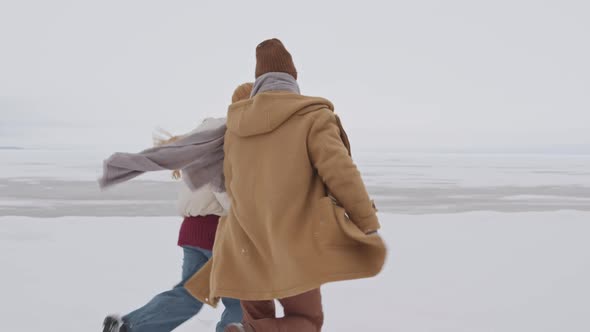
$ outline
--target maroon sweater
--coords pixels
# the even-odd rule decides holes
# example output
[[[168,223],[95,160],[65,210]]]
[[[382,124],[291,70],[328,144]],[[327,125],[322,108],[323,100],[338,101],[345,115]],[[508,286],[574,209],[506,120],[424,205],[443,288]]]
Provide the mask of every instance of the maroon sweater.
[[[216,215],[206,215],[208,216],[185,217],[180,229],[178,243],[179,246],[190,246],[197,247],[208,250],[212,250],[215,238],[218,222],[220,217]]]

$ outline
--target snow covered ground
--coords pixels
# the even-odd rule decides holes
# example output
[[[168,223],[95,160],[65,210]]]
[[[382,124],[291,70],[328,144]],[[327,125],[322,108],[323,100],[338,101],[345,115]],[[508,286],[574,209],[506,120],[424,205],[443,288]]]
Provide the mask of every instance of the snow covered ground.
[[[590,331],[590,170],[590,155],[503,155],[403,154],[362,152],[355,155],[371,194],[377,201],[389,254],[385,270],[377,278],[329,284],[323,288],[326,317],[325,331],[482,332],[535,332]],[[98,190],[95,180],[100,171],[100,161],[109,153],[89,150],[24,150],[0,150],[0,317],[4,320],[0,331],[23,332],[52,331],[60,332],[99,331],[104,314],[116,312],[124,313],[143,304],[157,293],[177,283],[180,274],[181,250],[175,246],[180,220],[175,214],[175,185],[165,172],[148,176],[105,192]],[[179,331],[213,331],[220,311],[207,308],[197,317],[181,327]]]
[[[590,241],[590,213],[561,211],[537,213],[509,213],[479,212],[437,215],[409,215],[381,214],[384,236],[391,252],[385,269],[377,278],[331,284],[323,288],[326,317],[325,331],[483,332],[500,331],[505,332],[590,331]],[[152,296],[176,283],[180,274],[181,252],[174,245],[180,220],[172,217],[122,218],[65,217],[53,219],[21,217],[2,217],[0,221],[0,265],[2,269],[0,287],[0,309],[3,319],[3,331],[20,332],[47,331],[74,332],[99,330],[102,317],[107,313],[128,311],[142,304]],[[179,331],[212,331],[219,312],[207,307],[200,315],[181,327]]]

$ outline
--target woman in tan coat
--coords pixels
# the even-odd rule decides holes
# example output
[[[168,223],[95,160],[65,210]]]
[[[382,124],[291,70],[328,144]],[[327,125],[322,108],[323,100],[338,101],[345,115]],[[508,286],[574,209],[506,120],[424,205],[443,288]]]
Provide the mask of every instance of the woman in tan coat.
[[[368,195],[358,170],[350,157],[348,141],[332,104],[326,99],[300,95],[296,80],[297,74],[290,55],[279,40],[271,39],[260,44],[256,51],[257,58],[256,77],[251,99],[232,104],[229,109],[224,149],[225,153],[224,170],[227,190],[232,206],[227,217],[220,221],[216,239],[213,260],[184,286],[196,297],[214,306],[220,297],[241,298],[244,311],[244,323],[230,327],[225,331],[319,331],[323,323],[319,286],[327,282],[375,276],[381,270],[385,257],[385,246],[376,232],[380,227],[374,206]],[[273,299],[279,299],[284,308],[285,317],[276,319]]]

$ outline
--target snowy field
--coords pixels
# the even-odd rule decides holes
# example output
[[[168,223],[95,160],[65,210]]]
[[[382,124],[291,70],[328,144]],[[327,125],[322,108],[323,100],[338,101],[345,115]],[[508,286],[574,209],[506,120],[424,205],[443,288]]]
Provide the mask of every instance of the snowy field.
[[[337,283],[326,286],[323,291],[326,316],[325,331],[484,332],[533,332],[590,331],[590,242],[590,213],[564,211],[514,214],[482,212],[418,216],[382,214],[383,234],[391,251],[385,270],[375,279]],[[180,276],[181,250],[174,245],[180,220],[171,217],[121,218],[64,217],[50,220],[25,217],[2,217],[0,221],[0,264],[2,271],[0,310],[4,319],[2,330],[16,332],[56,331],[64,332],[99,331],[102,316],[111,312],[126,312],[144,303],[153,295],[175,284]],[[196,318],[182,326],[179,331],[213,331],[219,312],[207,308]]]
[[[330,284],[323,289],[326,320],[324,331],[487,332],[590,332],[590,156],[448,155],[359,153],[355,155],[372,195],[377,199],[383,228],[381,232],[389,246],[389,257],[383,273],[376,278]],[[62,332],[99,331],[104,314],[116,312],[124,313],[143,304],[157,293],[174,285],[180,276],[181,250],[175,246],[180,220],[174,209],[175,185],[165,173],[153,175],[103,193],[95,187],[100,161],[106,154],[94,152],[0,150],[0,267],[0,309],[3,325],[0,331],[22,332],[51,331]],[[177,331],[212,331],[220,311],[207,308]]]

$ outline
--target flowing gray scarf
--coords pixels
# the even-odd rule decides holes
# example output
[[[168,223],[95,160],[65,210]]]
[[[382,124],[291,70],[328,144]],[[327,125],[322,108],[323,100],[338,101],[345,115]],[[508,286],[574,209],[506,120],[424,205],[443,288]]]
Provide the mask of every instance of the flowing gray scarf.
[[[286,91],[298,94],[300,94],[299,86],[297,82],[294,77],[289,74],[281,72],[269,72],[258,77],[255,82],[251,93],[251,97],[263,92],[268,91]]]
[[[175,142],[161,146],[148,149],[138,153],[116,153],[103,162],[103,176],[98,180],[100,188],[104,188],[130,180],[146,172],[166,170],[182,170],[182,180],[194,191],[206,184],[211,184],[216,192],[224,192],[223,160],[224,156],[223,150],[224,136],[226,129],[225,122],[217,127],[207,130],[196,131]]]
[[[224,183],[223,164],[224,155],[223,151],[224,137],[227,126],[223,125],[211,130],[195,132],[173,143],[158,147],[151,148],[138,153],[116,153],[104,161],[103,175],[99,180],[100,187],[104,188],[130,180],[146,172],[182,169],[182,178],[192,190],[196,190],[208,183],[212,184],[217,191],[225,191]],[[300,94],[298,83],[290,74],[279,72],[270,72],[260,76],[255,82],[251,96],[267,91],[285,91]]]

